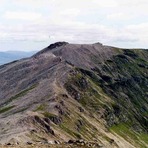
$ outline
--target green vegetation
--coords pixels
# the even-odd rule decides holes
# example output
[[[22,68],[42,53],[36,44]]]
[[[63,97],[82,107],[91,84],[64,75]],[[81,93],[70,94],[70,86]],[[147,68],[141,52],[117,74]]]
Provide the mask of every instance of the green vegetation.
[[[97,132],[98,132],[96,128],[89,123],[85,118],[77,114],[74,114],[76,115],[73,118],[69,119],[64,117],[63,121],[60,125],[60,128],[72,136],[74,136],[76,138],[81,139],[82,137],[88,140],[93,138],[97,137]]]
[[[148,144],[148,135],[143,133],[138,133],[132,130],[129,125],[128,123],[120,123],[120,124],[112,126],[110,129],[111,132],[114,132],[118,134],[124,138],[131,143],[132,143],[136,146],[137,144],[139,147],[140,148],[146,148],[145,144],[144,143]]]
[[[76,100],[80,103],[86,108],[91,111],[96,112],[106,104],[109,100],[108,98],[110,98],[103,92],[102,88],[98,85],[99,82],[97,76],[91,72],[86,70],[80,69],[77,68],[77,74],[69,78],[69,79],[65,86],[67,90],[71,95],[75,94],[77,96],[79,93],[80,98]],[[83,80],[83,81],[80,80],[84,79]]]
[[[76,138],[80,139],[81,137],[81,135],[71,130],[69,129],[71,128],[66,128],[68,127],[63,124],[61,124],[60,127],[62,129],[66,132],[72,136],[74,136]]]
[[[10,110],[16,106],[7,106],[9,107],[4,107],[0,109],[0,114],[4,113]]]
[[[56,117],[56,115],[48,112],[44,112],[43,115],[48,118],[55,117]]]
[[[12,96],[12,97],[7,100],[9,101],[7,101],[3,104],[1,106],[7,105],[8,104],[12,102],[12,101],[24,96],[31,90],[35,88],[37,86],[35,85],[32,86],[22,91],[14,96]]]
[[[34,111],[45,111],[46,107],[46,105],[44,104],[42,104],[38,106]]]

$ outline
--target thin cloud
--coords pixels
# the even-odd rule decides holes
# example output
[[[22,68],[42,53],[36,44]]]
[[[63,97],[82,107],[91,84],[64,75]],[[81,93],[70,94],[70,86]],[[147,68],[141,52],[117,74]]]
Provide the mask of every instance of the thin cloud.
[[[117,0],[105,0],[101,1],[97,0],[92,0],[92,2],[93,2],[99,6],[100,7],[116,7],[118,5]]]
[[[134,17],[135,16],[124,13],[115,13],[107,15],[107,19],[112,20],[117,20],[115,21],[122,20],[128,20],[134,18]]]
[[[87,43],[102,42],[107,44],[111,44],[128,47],[130,43],[130,45],[137,46],[148,47],[147,41],[148,35],[147,25],[148,19],[148,0],[141,0],[139,3],[139,0],[101,0],[77,0],[73,1],[67,0],[21,0],[11,0],[11,7],[9,6],[10,0],[2,0],[0,7],[1,14],[0,17],[0,41],[8,41],[8,47],[10,41],[14,42],[14,45],[19,43],[21,46],[21,42],[43,42],[50,43],[58,41],[63,40],[70,42],[79,43]],[[27,45],[34,47],[34,46],[30,44]],[[11,47],[10,45],[9,51]],[[32,50],[32,48],[29,49]]]
[[[42,15],[40,13],[30,12],[21,12],[17,11],[19,12],[9,11],[7,12],[3,15],[3,18],[8,19],[24,20],[29,20],[30,21],[37,20],[42,18]]]

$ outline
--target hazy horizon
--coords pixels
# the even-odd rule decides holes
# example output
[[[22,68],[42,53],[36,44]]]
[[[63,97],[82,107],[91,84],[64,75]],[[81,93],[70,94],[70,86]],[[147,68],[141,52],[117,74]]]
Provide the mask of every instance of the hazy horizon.
[[[87,44],[91,43],[100,42],[106,45],[114,46],[124,48],[148,48],[148,41],[147,43],[148,35],[148,0],[123,0],[103,0],[105,1],[97,0],[83,0],[79,1],[77,0],[73,1],[65,0],[11,0],[0,0],[0,51],[37,51],[42,49],[48,46],[49,44],[60,41],[65,41],[71,43],[87,43]]]

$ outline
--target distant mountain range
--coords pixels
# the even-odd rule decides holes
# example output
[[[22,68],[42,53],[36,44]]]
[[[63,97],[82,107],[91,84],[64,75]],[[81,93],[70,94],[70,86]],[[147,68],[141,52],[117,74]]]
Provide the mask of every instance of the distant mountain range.
[[[35,53],[34,51],[29,52],[19,51],[3,51],[5,52],[0,52],[0,65],[2,65],[13,61],[16,60],[23,58],[29,57]]]

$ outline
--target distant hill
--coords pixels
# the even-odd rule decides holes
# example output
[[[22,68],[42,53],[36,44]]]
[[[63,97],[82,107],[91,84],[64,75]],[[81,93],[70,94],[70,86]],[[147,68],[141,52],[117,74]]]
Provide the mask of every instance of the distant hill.
[[[33,52],[29,52],[17,51],[7,51],[3,52],[0,52],[0,65],[2,65],[13,61],[16,60],[23,58],[29,57],[35,53],[36,52],[31,51]]]

